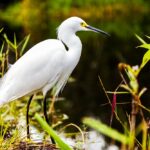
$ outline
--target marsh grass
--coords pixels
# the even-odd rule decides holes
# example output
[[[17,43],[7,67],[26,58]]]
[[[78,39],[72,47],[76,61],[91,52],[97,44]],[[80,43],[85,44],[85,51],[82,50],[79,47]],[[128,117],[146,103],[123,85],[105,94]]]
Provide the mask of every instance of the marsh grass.
[[[146,111],[148,115],[150,112],[149,106],[147,107],[146,107],[142,105],[141,96],[143,96],[144,95],[146,90],[149,90],[145,87],[140,87],[138,80],[138,76],[141,71],[149,61],[150,59],[150,44],[145,42],[144,40],[137,35],[136,36],[140,41],[143,45],[137,46],[147,50],[144,55],[141,62],[140,66],[135,66],[133,67],[128,64],[123,63],[119,63],[118,66],[118,70],[120,74],[122,80],[121,82],[116,89],[116,90],[111,92],[106,90],[102,82],[101,78],[99,78],[102,86],[112,110],[112,117],[114,116],[122,126],[122,127],[125,132],[123,133],[118,132],[117,130],[110,127],[97,120],[90,118],[85,118],[83,119],[83,123],[105,135],[116,141],[119,141],[121,144],[121,150],[132,150],[136,149],[149,150],[150,148],[150,128],[149,124],[150,120],[146,118],[143,111]],[[117,105],[117,95],[119,95],[120,94],[126,94],[131,95],[130,106],[131,104],[131,112],[126,114],[127,120],[127,122],[121,121],[124,119],[118,117],[119,115],[117,111],[118,106]],[[113,99],[111,103],[111,101],[108,94],[113,94]],[[141,139],[138,138],[139,134],[141,134]],[[136,118],[140,118],[140,120],[140,122],[136,120],[139,120],[139,119]],[[150,39],[149,35],[147,38]],[[112,118],[111,119],[111,124],[112,122]]]
[[[26,139],[26,130],[26,126],[21,126],[20,127],[19,122],[22,118],[21,117],[25,116],[26,112],[26,107],[27,101],[29,97],[27,96],[20,99],[21,100],[14,101],[4,105],[0,110],[0,150],[4,150],[29,149],[40,149],[44,147],[46,149],[56,149],[54,146],[49,144],[37,142],[35,143]],[[9,55],[14,54],[15,58],[14,62],[15,61],[18,60],[23,54],[24,52],[30,37],[30,35],[26,36],[21,42],[17,42],[17,39],[15,33],[13,42],[11,41],[5,33],[3,33],[3,29],[1,29],[0,32],[3,40],[0,49],[0,75],[2,78],[4,74],[11,66],[11,64],[9,64]],[[35,101],[32,102],[29,116],[32,117],[35,112],[39,112],[40,114],[41,106],[38,100],[43,96],[34,96]],[[31,124],[34,124],[32,120]]]
[[[150,120],[146,120],[144,115],[143,110],[150,114],[150,109],[145,106],[143,106],[140,98],[144,94],[147,89],[144,87],[140,87],[138,80],[138,76],[141,71],[144,67],[150,60],[150,44],[146,43],[143,39],[136,35],[143,45],[139,46],[148,50],[146,52],[144,55],[140,66],[136,69],[128,64],[122,63],[118,64],[118,70],[120,74],[122,81],[114,91],[107,91],[102,83],[100,78],[100,82],[107,97],[109,103],[112,109],[111,124],[114,116],[122,126],[124,133],[121,133],[115,129],[103,123],[92,118],[83,118],[83,124],[92,128],[104,135],[109,137],[113,142],[119,142],[121,146],[120,150],[132,150],[136,148],[146,150],[150,149],[150,135],[149,131],[150,129],[149,124]],[[33,149],[56,150],[59,146],[59,149],[69,150],[72,149],[65,141],[61,139],[59,134],[67,128],[71,126],[79,130],[75,133],[65,133],[65,136],[69,136],[72,140],[80,134],[82,140],[77,140],[76,144],[78,148],[74,149],[83,149],[83,145],[85,144],[85,133],[88,133],[86,128],[81,129],[81,128],[75,125],[71,124],[65,125],[61,128],[57,128],[63,123],[64,118],[56,119],[55,124],[52,125],[57,132],[56,132],[40,117],[44,115],[41,112],[42,108],[40,99],[43,99],[42,95],[39,94],[34,96],[34,100],[31,104],[30,111],[30,122],[38,131],[43,132],[42,128],[44,129],[46,136],[43,140],[39,142],[26,139],[26,125],[19,126],[19,122],[26,113],[26,105],[29,98],[28,96],[24,97],[19,100],[4,105],[0,110],[0,150],[4,150]],[[22,41],[18,43],[15,33],[13,42],[9,40],[6,34],[3,34],[3,29],[1,29],[0,32],[3,38],[2,44],[0,47],[0,76],[2,77],[11,65],[9,63],[9,57],[10,53],[14,53],[15,61],[22,56],[28,43],[30,36],[26,36]],[[117,94],[130,94],[132,98],[130,103],[132,108],[130,113],[127,114],[128,122],[124,122],[123,118],[119,118],[117,110]],[[47,134],[51,135],[55,139],[57,146],[52,144],[46,140]],[[109,94],[113,94],[113,101],[110,101]],[[141,119],[141,123],[136,122],[138,115]],[[141,134],[141,140],[138,139],[139,134]],[[34,116],[35,112],[37,114]]]

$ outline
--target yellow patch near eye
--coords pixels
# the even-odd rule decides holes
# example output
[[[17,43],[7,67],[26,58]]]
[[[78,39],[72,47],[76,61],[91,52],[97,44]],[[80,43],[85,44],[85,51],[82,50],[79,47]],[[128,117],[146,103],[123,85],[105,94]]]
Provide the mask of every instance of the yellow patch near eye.
[[[85,22],[81,22],[81,25],[82,27],[86,27],[87,25]]]

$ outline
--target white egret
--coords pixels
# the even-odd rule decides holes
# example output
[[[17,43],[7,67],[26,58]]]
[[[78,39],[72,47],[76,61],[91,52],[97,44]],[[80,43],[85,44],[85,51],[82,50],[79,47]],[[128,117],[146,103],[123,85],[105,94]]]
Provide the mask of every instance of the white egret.
[[[75,33],[78,31],[92,31],[101,33],[106,35],[110,35],[103,31],[90,26],[84,21],[80,18],[76,17],[71,17],[62,22],[58,29],[57,34],[59,39],[51,39],[45,40],[35,45],[13,64],[0,81],[0,105],[2,105],[9,102],[29,94],[32,94],[38,91],[42,91],[44,98],[44,113],[46,121],[48,121],[46,110],[46,94],[50,89],[54,88],[54,97],[57,96],[66,83],[70,75],[79,61],[81,55],[82,47],[81,41]],[[29,129],[28,125],[29,123],[28,116],[29,106],[33,96],[31,96],[27,106],[27,137],[29,137]],[[65,50],[67,46],[68,50]]]

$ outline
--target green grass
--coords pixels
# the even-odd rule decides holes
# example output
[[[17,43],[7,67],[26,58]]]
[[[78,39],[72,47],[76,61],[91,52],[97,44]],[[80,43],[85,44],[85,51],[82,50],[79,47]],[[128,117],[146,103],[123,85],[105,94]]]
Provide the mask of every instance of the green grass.
[[[48,125],[44,119],[42,119],[36,112],[35,117],[36,119],[40,124],[43,129],[44,130],[53,138],[58,145],[61,150],[72,150],[72,148],[64,142],[54,130]]]
[[[83,121],[83,123],[92,128],[96,130],[102,134],[103,134],[117,141],[118,141],[123,144],[129,144],[130,142],[129,137],[125,135],[122,133],[121,133],[114,129],[99,121],[92,118],[84,118]]]
[[[114,112],[114,116],[122,126],[124,133],[120,133],[117,129],[111,127],[99,121],[92,118],[83,118],[83,124],[110,138],[112,141],[120,143],[121,147],[123,147],[130,150],[134,149],[137,145],[144,150],[150,149],[150,136],[148,132],[148,126],[144,115],[143,110],[150,114],[150,109],[142,105],[141,96],[145,94],[146,88],[144,87],[140,87],[138,80],[138,75],[143,72],[140,72],[150,60],[150,46],[149,41],[150,37],[147,35],[148,42],[145,42],[143,39],[136,35],[136,37],[140,40],[142,44],[140,47],[146,49],[146,51],[141,61],[139,68],[135,69],[131,66],[129,64],[121,63],[118,66],[118,71],[120,74],[122,80],[118,87],[114,91],[110,92],[111,91],[106,91],[104,87],[103,88],[108,99],[111,104],[108,94],[130,94],[132,98],[130,100],[132,104],[131,106],[132,110],[127,116],[129,122],[121,121],[124,119],[118,117],[117,106]],[[26,141],[26,134],[24,137],[20,137],[20,131],[17,127],[20,117],[20,113],[25,117],[26,109],[26,104],[29,97],[27,96],[18,100],[5,105],[0,108],[0,149],[11,149],[13,146],[18,144],[23,141]],[[42,107],[40,101],[43,97],[40,94],[34,97],[35,100],[31,103],[30,116],[31,124],[35,127],[40,131],[44,131],[47,136],[50,135],[56,142],[58,147],[63,150],[70,150],[72,149],[66,142],[62,140],[58,133],[61,130],[54,131],[54,129],[45,122],[41,117]],[[26,36],[21,42],[18,42],[15,33],[14,36],[14,40],[10,41],[7,35],[5,34],[2,35],[4,39],[0,48],[0,62],[1,68],[0,72],[1,78],[9,67],[9,54],[12,53],[15,55],[15,61],[22,56],[26,49],[30,36]],[[84,133],[88,131],[83,128],[81,129],[76,126],[82,135],[83,140],[84,138]],[[63,121],[62,119],[60,128],[64,129],[68,125],[62,125]],[[138,125],[137,123],[137,117],[141,119]],[[10,138],[6,137],[11,130]],[[141,140],[139,140],[138,137],[141,133]],[[0,29],[0,33],[3,33],[3,29]],[[53,126],[58,127],[58,123],[57,125],[51,125]],[[129,124],[126,126],[123,124]],[[84,145],[84,139],[82,143]],[[23,128],[26,129],[25,125]],[[121,87],[121,92],[119,91]]]

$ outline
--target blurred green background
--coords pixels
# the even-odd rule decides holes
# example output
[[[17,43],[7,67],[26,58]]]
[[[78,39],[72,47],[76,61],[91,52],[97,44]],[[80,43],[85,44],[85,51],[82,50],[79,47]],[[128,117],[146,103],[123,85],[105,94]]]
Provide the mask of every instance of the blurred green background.
[[[97,117],[106,122],[109,122],[111,111],[110,105],[101,105],[108,102],[99,81],[98,76],[100,76],[106,89],[113,92],[120,82],[121,80],[117,68],[119,62],[130,63],[128,64],[135,65],[140,64],[142,58],[145,50],[135,48],[141,43],[135,38],[135,33],[145,39],[145,35],[150,35],[150,1],[146,0],[88,0],[84,1],[80,0],[47,0],[43,1],[39,0],[0,0],[0,27],[4,27],[4,31],[8,36],[9,38],[13,40],[13,36],[15,31],[18,41],[19,41],[29,34],[31,35],[27,50],[40,41],[50,38],[56,38],[56,29],[62,21],[71,16],[77,16],[82,18],[89,24],[105,31],[111,34],[111,38],[107,38],[92,32],[79,32],[78,34],[82,41],[83,49],[81,59],[78,65],[72,75],[74,82],[69,82],[60,96],[65,97],[66,100],[56,104],[56,108],[69,115],[71,121],[76,122],[80,122],[80,119],[84,116],[89,115]],[[141,87],[146,86],[148,90],[142,100],[143,104],[147,107],[150,107],[150,65],[148,64],[141,73],[139,80]],[[131,101],[130,96],[118,96],[117,101],[120,102]],[[130,105],[120,105],[122,109],[118,110],[122,112],[121,115],[129,109],[130,109]],[[111,94],[109,98],[113,98]],[[13,60],[9,63],[13,63]]]

